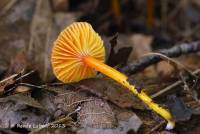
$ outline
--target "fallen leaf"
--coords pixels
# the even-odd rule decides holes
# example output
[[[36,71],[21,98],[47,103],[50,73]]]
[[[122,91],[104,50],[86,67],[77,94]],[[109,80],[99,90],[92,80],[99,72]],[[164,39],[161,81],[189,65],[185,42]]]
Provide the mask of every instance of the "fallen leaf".
[[[102,128],[112,128],[116,126],[117,122],[116,118],[112,110],[108,104],[104,101],[100,99],[96,98],[93,98],[95,99],[87,102],[85,102],[81,105],[80,106],[81,108],[79,112],[78,113],[78,120],[82,127]]]
[[[141,125],[142,125],[142,121],[133,113],[129,112],[129,118],[121,120],[120,119],[116,128],[106,129],[102,129],[87,127],[81,129],[76,133],[81,134],[125,134],[131,131],[137,132]],[[123,112],[125,113],[120,113],[122,114],[127,114],[127,112]],[[123,115],[125,116],[127,115]]]
[[[38,94],[41,94],[37,96],[37,99],[40,104],[50,113],[53,115],[55,113],[56,109],[56,105],[54,104],[54,100],[56,95],[48,91],[43,91]]]
[[[81,90],[85,90],[90,92],[98,96],[110,101],[115,104],[122,108],[132,108],[130,107],[137,109],[145,109],[145,107],[142,102],[138,99],[129,91],[125,88],[124,88],[114,81],[110,79],[106,78],[100,78],[102,79],[97,78],[93,78],[91,79],[83,80],[76,84],[78,89],[79,87]]]
[[[12,95],[2,98],[0,98],[0,102],[6,102],[11,101],[21,105],[26,105],[31,107],[38,108],[44,110],[44,107],[37,101],[33,98],[29,96],[27,96],[20,94],[14,94],[16,95]]]
[[[176,121],[186,121],[190,119],[192,114],[192,113],[191,109],[188,108],[183,101],[176,97],[177,96],[172,95],[168,97],[168,101],[167,104],[172,115]]]
[[[106,52],[107,64],[111,66],[123,65],[126,64],[130,54],[131,54],[132,50],[132,47],[130,46],[124,45],[122,46],[121,42],[120,42],[121,37],[123,39],[127,39],[126,37],[122,36],[120,35],[118,39],[118,35],[119,34],[115,35],[110,39],[109,44],[108,41],[105,39],[104,38],[105,45],[104,45],[106,49]],[[123,38],[122,37],[123,37],[125,38]]]
[[[31,125],[32,127],[35,125],[39,124],[48,123],[48,121],[50,118],[48,115],[41,111],[36,111],[32,109],[37,108],[38,108],[42,109],[41,105],[40,105],[36,102],[29,98],[20,96],[18,95],[14,95],[16,96],[10,96],[5,98],[0,98],[0,127],[3,128],[11,128],[15,126],[20,128],[21,126],[23,129],[23,126],[28,129],[31,129],[26,125]],[[31,102],[27,102],[30,101],[31,100]]]
[[[62,115],[62,114],[64,115],[72,113],[77,109],[80,104],[86,101],[90,101],[91,99],[88,97],[87,97],[85,93],[77,91],[70,90],[66,90],[61,93],[60,93],[55,96],[54,97],[53,102],[56,106],[56,110],[54,114],[55,117],[58,117]]]

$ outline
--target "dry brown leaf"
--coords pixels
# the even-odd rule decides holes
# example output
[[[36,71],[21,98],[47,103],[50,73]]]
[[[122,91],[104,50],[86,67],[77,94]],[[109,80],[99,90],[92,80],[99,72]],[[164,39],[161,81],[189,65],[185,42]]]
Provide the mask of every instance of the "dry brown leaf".
[[[43,124],[48,123],[49,117],[43,110],[41,111],[36,111],[32,109],[36,108],[43,109],[43,107],[36,101],[31,98],[20,95],[14,95],[4,98],[0,98],[0,127],[3,128],[9,128],[13,127],[18,124],[25,125],[29,124],[32,125]],[[30,129],[29,127],[28,129]]]
[[[76,133],[81,134],[86,134],[90,133],[95,134],[103,133],[108,134],[106,133],[111,134],[125,134],[131,131],[137,132],[140,127],[142,124],[142,122],[138,116],[132,112],[124,109],[118,108],[114,107],[113,110],[115,111],[113,111],[117,117],[118,123],[116,127],[114,128],[109,128],[105,129],[97,128],[86,127],[81,129]]]
[[[21,95],[23,94],[17,94],[15,95],[11,95],[4,98],[0,98],[0,102],[4,102],[11,101],[15,102],[19,104],[26,105],[31,107],[38,108],[44,110],[44,108],[38,101],[33,98],[29,96]]]
[[[109,51],[105,53],[110,55],[106,56],[108,57],[108,62],[107,60],[108,65],[113,66],[121,65],[126,64],[127,60],[131,57],[130,54],[132,54],[132,50],[133,48],[131,43],[128,37],[124,35],[120,34],[118,36],[118,34],[114,36],[113,36],[109,42],[110,42],[110,43],[105,39],[104,38],[105,43],[103,44],[105,44],[105,48],[109,48]]]
[[[54,116],[56,117],[60,116],[60,114],[64,114],[69,114],[75,111],[80,104],[86,101],[90,101],[91,99],[88,98],[85,93],[76,91],[68,90],[66,90],[62,92],[55,96],[53,101],[57,108],[55,113]],[[60,113],[59,115],[58,113]]]
[[[86,90],[98,96],[110,101],[115,104],[122,108],[129,108],[131,107],[137,109],[145,109],[145,108],[142,102],[139,100],[129,91],[125,88],[124,88],[114,81],[110,79],[106,78],[100,78],[102,79],[96,78],[92,78],[94,79],[89,79],[81,81],[76,86],[82,90]]]
[[[79,123],[80,123],[82,127],[102,128],[112,128],[116,126],[117,125],[117,121],[113,112],[109,105],[104,101],[100,99],[94,98],[92,99],[95,99],[87,102],[85,102],[80,106],[81,108],[80,112],[78,112],[78,117]]]

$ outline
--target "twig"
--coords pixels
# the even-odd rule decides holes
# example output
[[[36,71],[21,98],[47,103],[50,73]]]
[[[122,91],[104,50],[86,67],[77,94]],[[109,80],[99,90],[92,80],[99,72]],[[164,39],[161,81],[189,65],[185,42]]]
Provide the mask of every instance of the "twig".
[[[70,107],[74,105],[79,104],[83,102],[88,102],[96,100],[94,99],[85,99],[77,101],[76,101],[70,104],[64,106],[69,107]]]
[[[81,107],[79,106],[75,109],[77,110],[75,110],[67,115],[67,116],[71,116],[72,114],[77,113],[81,110]]]
[[[151,129],[151,131],[146,134],[150,134],[154,132],[155,131],[165,123],[165,121],[160,122],[158,125],[157,125]]]
[[[17,86],[27,86],[28,87],[42,89],[43,87],[44,86],[39,86],[27,83],[18,83]]]
[[[152,95],[151,94],[151,98],[155,98],[163,94],[164,93],[165,93],[175,88],[176,87],[181,85],[182,83],[183,85],[183,81],[181,80],[179,80],[174,83],[163,89]],[[192,73],[193,75],[197,75],[200,74],[200,69],[198,69],[193,72]]]
[[[143,55],[145,56],[156,55],[160,56],[163,60],[168,60],[166,61],[172,64],[176,67],[178,66],[185,70],[187,72],[192,75],[192,72],[184,66],[184,65],[177,61],[171,58],[167,57],[167,56],[160,53],[150,53]]]
[[[185,73],[186,71],[188,75],[193,77],[197,77],[195,76],[194,76],[190,70],[182,64],[179,62],[175,60],[164,55],[160,53],[149,53],[145,55],[148,55],[146,56],[151,55],[158,55],[164,60],[165,60],[173,65],[174,65],[174,66],[176,70],[178,66],[179,67],[185,71]]]
[[[17,81],[22,79],[26,77],[35,72],[35,70],[33,70],[23,75],[16,79],[15,80]]]
[[[15,80],[15,82],[18,78],[17,79],[16,77],[20,75],[24,72],[24,69],[22,69],[19,73],[15,74],[12,75],[0,81],[0,85],[1,84],[7,81],[8,81],[8,80],[16,78],[16,79]],[[21,78],[23,76],[19,77]]]
[[[4,82],[14,78],[19,74],[14,74],[0,81],[0,84],[4,83]]]
[[[160,62],[162,60],[161,56],[157,55],[153,55],[149,56],[146,56],[133,63],[131,63],[124,67],[119,70],[127,74],[133,74],[137,73],[137,72],[142,70],[151,65]],[[198,42],[186,43],[184,43],[180,45],[177,45],[169,49],[162,50],[157,53],[160,53],[167,56],[168,57],[177,57],[182,55],[196,52],[200,51],[200,41],[196,41]]]
[[[33,70],[23,75],[20,75],[24,72],[24,68],[20,73],[12,75],[9,77],[1,81],[0,80],[0,85],[3,83],[8,81],[9,80],[13,80],[13,82],[8,85],[12,85],[13,86],[8,88],[10,89],[5,90],[6,87],[4,87],[2,91],[1,90],[0,92],[4,92],[3,93],[3,96],[4,94],[5,95],[11,92],[16,89],[16,87],[20,85],[24,85],[30,87],[30,84],[26,83],[19,83],[19,81],[23,79],[23,78],[28,76],[34,72],[36,71],[34,70]],[[2,94],[0,94],[1,97],[2,95]]]

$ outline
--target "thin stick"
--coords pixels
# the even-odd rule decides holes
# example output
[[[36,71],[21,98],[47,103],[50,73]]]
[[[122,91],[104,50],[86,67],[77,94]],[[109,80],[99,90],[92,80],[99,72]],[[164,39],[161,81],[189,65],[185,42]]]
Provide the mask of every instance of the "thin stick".
[[[43,88],[43,86],[39,86],[27,83],[18,83],[18,86],[27,86],[28,87],[41,89]]]
[[[17,80],[15,81],[21,80],[21,79],[26,77],[35,72],[35,70],[33,70],[29,72],[14,80]]]
[[[167,60],[168,62],[173,64],[174,65],[178,66],[182,68],[187,72],[191,74],[191,71],[184,66],[184,65],[177,61],[161,53],[148,53],[143,56],[157,55],[160,56],[163,60]]]
[[[151,94],[151,98],[155,98],[173,89],[176,87],[181,85],[182,84],[184,83],[180,80],[179,80],[174,83],[163,89],[152,95]],[[197,75],[200,74],[200,69],[198,69],[193,72],[192,73],[193,75]]]
[[[164,121],[161,122],[157,125],[151,129],[151,131],[146,134],[151,134],[152,133],[160,127],[166,122]]]
[[[138,72],[153,64],[155,64],[163,60],[159,55],[152,55],[150,56],[146,56],[141,58],[135,62],[127,64],[127,65],[120,69],[120,71],[129,74],[133,74]],[[160,53],[167,56],[168,57],[177,57],[182,55],[191,53],[198,52],[200,51],[200,41],[196,41],[198,42],[184,43],[180,45],[177,45],[171,48],[162,50],[157,53]]]
[[[14,74],[0,81],[0,84],[4,83],[4,82],[14,78],[19,74]]]

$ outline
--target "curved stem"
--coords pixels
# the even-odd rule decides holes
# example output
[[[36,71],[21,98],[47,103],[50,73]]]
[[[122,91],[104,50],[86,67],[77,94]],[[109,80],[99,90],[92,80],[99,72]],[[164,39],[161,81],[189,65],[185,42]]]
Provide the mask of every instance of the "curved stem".
[[[143,91],[139,92],[137,90],[134,85],[132,85],[127,81],[128,77],[127,76],[123,74],[111,67],[97,60],[90,56],[88,56],[83,58],[83,62],[90,67],[95,69],[96,70],[113,79],[118,82],[122,85],[127,88],[134,94],[139,98],[153,110],[161,116],[168,121],[168,123],[166,129],[173,129],[175,125],[175,123],[169,111],[168,110],[161,107],[158,104],[154,103],[152,99],[144,92]]]

